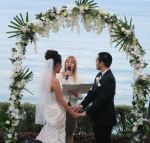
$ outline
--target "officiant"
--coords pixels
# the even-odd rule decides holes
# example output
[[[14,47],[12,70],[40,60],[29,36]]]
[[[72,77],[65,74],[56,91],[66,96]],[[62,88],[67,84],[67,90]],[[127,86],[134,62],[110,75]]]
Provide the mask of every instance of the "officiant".
[[[71,56],[67,57],[64,63],[64,68],[63,72],[59,72],[61,73],[57,75],[57,77],[62,84],[79,84],[80,82],[79,75],[78,77],[77,70],[77,62],[75,57],[74,56]],[[66,143],[73,143],[73,134],[75,126],[75,119],[67,113],[66,114]],[[71,106],[73,106],[77,104],[78,99],[80,99],[81,98],[77,92],[78,91],[72,91],[71,94],[65,95],[64,96],[65,101]]]

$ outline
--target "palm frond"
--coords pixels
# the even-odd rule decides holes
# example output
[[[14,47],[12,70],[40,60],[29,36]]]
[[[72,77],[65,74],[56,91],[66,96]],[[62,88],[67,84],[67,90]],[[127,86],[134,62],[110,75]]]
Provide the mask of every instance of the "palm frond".
[[[34,95],[32,92],[25,88],[23,89],[25,90],[31,94]]]
[[[29,22],[29,16],[27,11],[26,16],[26,22]]]
[[[33,76],[34,76],[32,71],[29,71],[29,68],[26,69],[26,66],[20,73],[19,78],[23,79],[27,82],[31,81],[32,79],[33,81]]]
[[[80,5],[85,6],[89,6],[89,9],[93,9],[99,6],[96,5],[98,4],[93,1],[95,0],[77,0],[79,1],[75,1],[75,2],[77,6],[82,6]]]
[[[7,32],[6,33],[10,34],[14,34],[8,37],[9,38],[10,38],[22,35],[23,33],[21,30],[22,26],[26,26],[28,21],[29,21],[29,20],[28,11],[26,14],[25,20],[20,12],[19,16],[16,15],[13,19],[14,19],[14,21],[10,21],[11,24],[7,26],[9,27],[15,30]]]

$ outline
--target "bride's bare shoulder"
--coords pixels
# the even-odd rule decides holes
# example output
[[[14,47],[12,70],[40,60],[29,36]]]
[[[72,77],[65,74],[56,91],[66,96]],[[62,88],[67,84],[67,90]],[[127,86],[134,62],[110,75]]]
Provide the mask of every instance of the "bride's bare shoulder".
[[[53,77],[52,80],[52,84],[55,85],[60,85],[59,80],[55,77]]]

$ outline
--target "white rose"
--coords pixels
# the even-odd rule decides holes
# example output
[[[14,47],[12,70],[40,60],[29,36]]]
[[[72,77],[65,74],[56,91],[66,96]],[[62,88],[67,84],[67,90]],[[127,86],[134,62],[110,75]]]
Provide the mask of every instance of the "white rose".
[[[29,26],[22,26],[21,29],[22,32],[25,33],[30,31],[31,30],[27,27]]]
[[[62,14],[64,17],[67,16],[68,12],[67,14],[67,11],[63,12]]]
[[[12,134],[7,134],[7,136],[10,140],[12,138]]]
[[[122,32],[126,32],[126,30],[123,26],[121,29]]]
[[[89,5],[85,6],[85,10],[89,10],[89,6],[87,6]]]
[[[15,90],[13,90],[12,94],[16,95],[16,97],[19,93]]]
[[[12,56],[15,58],[23,59],[23,53],[19,52],[15,54]]]
[[[61,13],[61,8],[58,8],[56,12],[58,15]]]
[[[38,28],[43,28],[44,26],[44,25],[43,21],[42,21],[38,19],[34,21],[36,22],[33,23],[33,25]]]
[[[22,67],[20,66],[16,66],[13,70],[14,72],[18,72],[19,73],[22,69]]]
[[[10,106],[14,106],[14,102],[11,100],[9,101],[10,105]]]
[[[19,88],[23,88],[25,84],[25,80],[21,80],[18,84],[17,82],[17,87]]]
[[[9,139],[12,138],[12,134],[7,134],[7,136]]]
[[[96,83],[99,83],[100,79],[100,77],[96,77]]]
[[[130,31],[132,30],[126,30],[125,33],[128,38],[129,34],[130,36],[132,32]]]
[[[9,125],[10,123],[11,122],[7,120],[5,123]]]
[[[135,125],[132,129],[133,132],[135,133],[137,131],[137,127]]]
[[[18,120],[14,121],[15,122],[11,125],[13,126],[17,126],[19,124],[19,120]]]
[[[139,123],[135,122],[132,124],[136,127],[139,125],[137,124]]]
[[[105,15],[104,18],[105,19],[107,19],[109,17]]]
[[[80,11],[84,11],[84,9],[85,9],[83,5],[82,5],[79,7]]]
[[[18,74],[16,73],[12,73],[10,77],[10,78],[14,78],[18,76]]]
[[[13,65],[16,66],[21,66],[22,62],[21,60],[18,60],[14,62]]]
[[[16,96],[15,95],[11,95],[11,98],[13,101],[16,100]]]
[[[19,113],[19,109],[15,109],[14,111],[17,115]]]
[[[13,105],[9,107],[9,111],[13,111],[15,108]]]

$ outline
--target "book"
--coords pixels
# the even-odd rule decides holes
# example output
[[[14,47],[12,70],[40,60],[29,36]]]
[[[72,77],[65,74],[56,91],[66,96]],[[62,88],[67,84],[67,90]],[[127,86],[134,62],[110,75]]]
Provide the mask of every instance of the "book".
[[[77,92],[80,94],[82,94],[87,93],[92,86],[94,84],[88,83],[89,84],[85,83],[82,83],[78,84],[62,84],[63,90],[63,94],[67,95],[66,94],[68,95],[70,93],[67,93],[71,90],[79,91]]]

